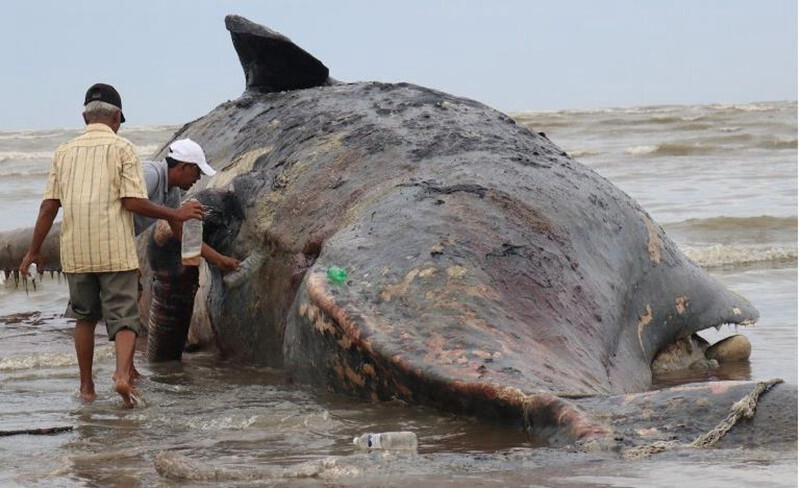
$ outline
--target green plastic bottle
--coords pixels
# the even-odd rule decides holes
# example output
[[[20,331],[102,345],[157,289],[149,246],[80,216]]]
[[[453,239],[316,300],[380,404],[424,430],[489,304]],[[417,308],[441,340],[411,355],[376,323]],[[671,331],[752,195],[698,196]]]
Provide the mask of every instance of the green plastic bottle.
[[[327,270],[327,277],[331,283],[337,285],[342,283],[346,281],[347,277],[347,273],[345,269],[337,266],[330,266]]]

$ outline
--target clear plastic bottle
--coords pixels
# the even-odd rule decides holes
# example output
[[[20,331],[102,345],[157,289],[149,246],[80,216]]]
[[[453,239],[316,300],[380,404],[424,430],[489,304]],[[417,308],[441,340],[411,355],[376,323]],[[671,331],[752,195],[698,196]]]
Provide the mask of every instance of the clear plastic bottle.
[[[202,220],[196,219],[189,219],[183,223],[181,249],[182,263],[187,266],[198,266],[201,260],[200,258],[203,239],[203,224]],[[195,201],[193,199],[189,201]]]
[[[405,450],[417,450],[418,442],[415,432],[403,431],[398,432],[370,433],[353,438],[353,444],[363,449]]]
[[[228,273],[223,278],[225,284],[230,288],[234,288],[240,285],[247,278],[260,268],[265,259],[265,255],[258,251],[255,251],[244,260],[240,262],[239,269]]]

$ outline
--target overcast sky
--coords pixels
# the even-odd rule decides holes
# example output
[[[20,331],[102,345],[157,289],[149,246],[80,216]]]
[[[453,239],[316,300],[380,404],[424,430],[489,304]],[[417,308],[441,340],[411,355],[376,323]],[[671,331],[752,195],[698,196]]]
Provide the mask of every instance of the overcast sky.
[[[454,1],[419,0],[243,1],[176,0],[100,1],[27,0],[1,3],[0,12],[0,130],[77,127],[83,124],[80,114],[85,89],[96,81],[112,83],[121,93],[128,125],[179,124],[202,116],[221,102],[238,97],[244,89],[244,77],[223,20],[227,13],[236,13],[284,34],[327,65],[332,77],[344,81],[406,81],[473,98],[506,112],[662,104],[733,103],[797,99],[797,5],[795,0],[537,0]]]

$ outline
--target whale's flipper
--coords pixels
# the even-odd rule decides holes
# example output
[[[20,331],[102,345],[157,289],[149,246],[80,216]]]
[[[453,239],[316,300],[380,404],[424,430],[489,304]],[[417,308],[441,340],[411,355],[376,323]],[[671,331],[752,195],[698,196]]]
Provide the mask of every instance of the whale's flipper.
[[[327,67],[284,35],[254,23],[240,16],[228,15],[225,19],[226,28],[230,33],[245,74],[247,90],[256,90],[260,92],[275,92],[308,88],[324,85],[328,82],[329,71]]]

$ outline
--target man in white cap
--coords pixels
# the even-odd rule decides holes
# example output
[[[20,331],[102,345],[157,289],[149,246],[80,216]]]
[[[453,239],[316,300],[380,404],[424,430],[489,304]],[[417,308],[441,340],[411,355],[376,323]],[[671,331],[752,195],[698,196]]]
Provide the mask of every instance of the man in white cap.
[[[203,175],[212,176],[217,172],[207,162],[201,146],[193,140],[187,138],[174,141],[169,147],[168,155],[164,161],[146,162],[142,164],[149,200],[153,203],[172,208],[179,208],[183,191],[189,190]],[[224,274],[238,268],[239,262],[235,259],[223,255],[204,243],[202,247],[201,255],[211,264],[215,266]],[[135,215],[135,232],[137,236],[154,223],[156,219]],[[169,222],[174,234],[178,239],[181,235],[181,228],[177,222]]]
[[[212,176],[217,173],[207,162],[201,146],[189,138],[174,141],[170,144],[167,157],[161,161],[145,161],[142,165],[148,200],[152,203],[170,208],[180,207],[184,191],[189,190],[203,175]],[[235,259],[221,254],[203,242],[200,255],[224,274],[239,268],[239,262]],[[139,215],[134,215],[134,229],[137,236],[159,220]],[[180,240],[182,235],[182,223],[174,220],[166,220],[173,238]],[[140,376],[133,364],[133,356],[131,356],[129,367],[131,383]],[[196,274],[193,280],[196,287]],[[142,290],[140,283],[140,295]]]

